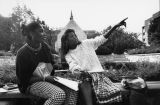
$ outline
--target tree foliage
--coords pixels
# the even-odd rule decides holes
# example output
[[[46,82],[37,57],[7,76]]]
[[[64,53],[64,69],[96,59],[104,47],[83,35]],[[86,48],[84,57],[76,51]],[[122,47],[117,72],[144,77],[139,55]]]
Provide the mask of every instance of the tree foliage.
[[[22,6],[19,5],[13,8],[13,13],[11,14],[12,28],[11,26],[12,30],[12,34],[14,37],[13,42],[15,47],[15,51],[17,50],[23,45],[25,40],[24,39],[24,38],[21,33],[21,25],[23,24],[27,24],[27,22],[32,21],[36,20],[35,19],[35,17],[33,13],[33,12],[24,5]]]
[[[107,42],[106,42],[102,45],[96,50],[97,54],[102,55],[110,54],[113,53],[118,54],[122,54],[126,51],[130,49],[139,48],[143,45],[144,45],[139,39],[138,41],[138,37],[137,33],[130,33],[126,32],[122,29],[118,29],[114,31],[110,37],[109,37]]]
[[[46,40],[45,40],[51,47],[54,53],[54,42],[55,42],[57,38],[57,34],[59,31],[51,29],[44,21],[36,17],[35,16],[33,12],[24,5],[23,6],[17,5],[19,6],[14,7],[12,12],[11,17],[7,18],[6,17],[0,16],[0,50],[6,50],[6,51],[10,50],[10,46],[12,46],[12,50],[14,47],[14,52],[15,52],[23,45],[25,41],[24,37],[22,37],[21,32],[21,25],[22,23],[25,24],[29,23],[31,21],[36,21],[40,23],[43,26],[46,37]],[[113,53],[120,54],[129,49],[140,47],[143,43],[138,40],[137,38],[137,34],[135,33],[130,33],[124,32],[123,28],[118,30],[116,30],[111,37],[109,37],[108,41],[99,47],[96,52],[98,53],[96,54],[108,54]],[[94,33],[93,35],[89,35],[88,38],[91,38],[100,35],[100,33],[95,32],[91,32],[89,33]],[[103,32],[104,32],[108,31],[111,27],[109,26],[108,28],[103,30]]]
[[[150,23],[148,33],[148,40],[150,45],[153,46],[159,46],[160,44],[160,16],[159,18],[153,19]]]
[[[15,52],[25,43],[25,39],[22,35],[21,31],[21,25],[23,24],[27,24],[31,22],[32,21],[36,21],[40,23],[43,27],[45,35],[46,35],[46,39],[45,41],[51,46],[53,46],[54,45],[53,40],[55,41],[57,37],[56,36],[54,30],[50,28],[46,23],[45,25],[45,21],[44,21],[39,18],[35,17],[34,13],[24,5],[20,6],[21,5],[17,5],[17,6],[13,8],[13,12],[12,12],[10,17],[4,17],[0,15],[0,50],[3,50],[8,51],[12,49],[13,52]]]
[[[12,23],[10,18],[4,17],[0,15],[0,50],[9,50],[10,48],[10,46],[13,41],[14,36],[12,35],[12,31],[11,26],[12,28]]]

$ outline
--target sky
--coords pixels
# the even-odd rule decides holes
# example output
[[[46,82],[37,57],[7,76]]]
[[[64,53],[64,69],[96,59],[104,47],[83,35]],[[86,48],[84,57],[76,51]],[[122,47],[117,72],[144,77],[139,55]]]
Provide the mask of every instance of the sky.
[[[45,21],[47,25],[48,25],[53,28],[58,28],[66,26],[66,25],[69,21],[70,15],[72,10],[73,15],[74,19],[79,26],[84,30],[95,30],[100,32],[101,31],[106,28],[110,25],[112,25],[112,26],[116,24],[123,19],[127,17],[128,17],[127,21],[127,26],[126,31],[131,32],[141,33],[142,29],[143,24],[144,26],[144,21],[149,18],[155,13],[159,11],[159,2],[160,0],[0,0],[0,14],[7,17],[11,14],[12,10],[12,8],[16,6],[18,3],[22,4],[26,4],[27,7],[30,8],[33,13],[41,19]]]

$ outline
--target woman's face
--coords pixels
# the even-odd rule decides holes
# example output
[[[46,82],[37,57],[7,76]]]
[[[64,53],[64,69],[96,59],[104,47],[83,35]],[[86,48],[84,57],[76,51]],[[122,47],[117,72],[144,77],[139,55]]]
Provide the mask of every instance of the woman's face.
[[[34,41],[39,42],[39,43],[43,41],[44,37],[43,39],[44,35],[44,32],[42,27],[35,29],[32,33],[31,31],[32,41]]]
[[[69,32],[71,33],[67,33],[69,34],[68,37],[68,43],[70,48],[75,48],[79,42],[78,38],[77,37],[74,32]]]

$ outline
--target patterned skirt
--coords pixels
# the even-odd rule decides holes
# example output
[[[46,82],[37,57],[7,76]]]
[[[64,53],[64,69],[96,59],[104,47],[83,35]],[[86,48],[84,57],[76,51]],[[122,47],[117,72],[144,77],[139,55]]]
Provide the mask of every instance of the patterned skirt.
[[[122,102],[122,98],[121,91],[116,85],[112,83],[110,79],[107,77],[106,77],[104,73],[100,72],[101,73],[90,73],[90,75],[92,79],[92,83],[94,92],[98,103],[103,104],[105,103],[109,103]]]

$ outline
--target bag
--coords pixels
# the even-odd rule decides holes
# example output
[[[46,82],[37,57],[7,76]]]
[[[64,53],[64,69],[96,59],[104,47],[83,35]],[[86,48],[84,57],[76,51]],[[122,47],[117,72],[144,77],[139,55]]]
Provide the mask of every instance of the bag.
[[[45,63],[41,62],[41,64],[40,62],[33,73],[33,76],[37,76],[43,78],[50,75],[52,71],[53,68],[51,64],[49,63]]]
[[[115,84],[113,84],[109,78],[104,75],[106,74],[100,73],[90,73],[90,74],[92,78],[92,83],[96,98],[97,99],[97,103],[103,104],[108,103],[122,102],[122,98],[121,91]]]
[[[78,98],[79,96],[78,101],[78,105],[95,105],[92,103],[96,103],[95,100],[95,95],[93,93],[92,83],[92,79],[89,73],[87,72],[82,72],[79,78],[81,81],[78,86],[79,89],[78,94]]]
[[[141,78],[139,77],[135,79],[122,79],[121,83],[123,87],[124,86],[126,88],[134,89],[139,90],[143,89],[147,87],[146,82]]]

